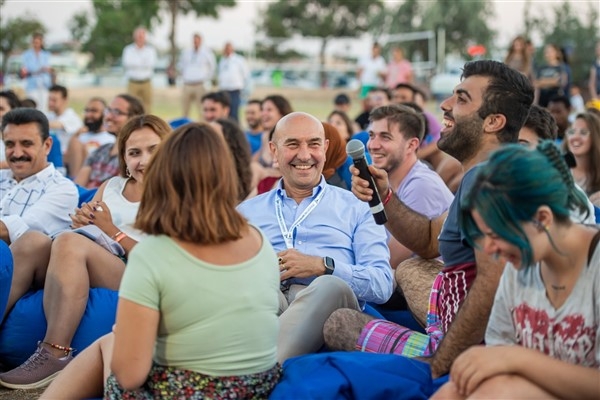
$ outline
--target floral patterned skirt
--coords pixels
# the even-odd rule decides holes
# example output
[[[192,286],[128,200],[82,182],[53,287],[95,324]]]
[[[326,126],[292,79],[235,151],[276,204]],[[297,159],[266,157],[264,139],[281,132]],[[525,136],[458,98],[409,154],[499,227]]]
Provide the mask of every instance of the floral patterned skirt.
[[[112,373],[109,377],[105,386],[104,399],[110,400],[123,399],[130,400],[157,399],[267,399],[273,389],[280,379],[282,371],[279,364],[268,370],[260,373],[235,376],[223,376],[215,377],[188,370],[162,366],[154,363],[147,380],[142,387],[136,390],[123,390]]]

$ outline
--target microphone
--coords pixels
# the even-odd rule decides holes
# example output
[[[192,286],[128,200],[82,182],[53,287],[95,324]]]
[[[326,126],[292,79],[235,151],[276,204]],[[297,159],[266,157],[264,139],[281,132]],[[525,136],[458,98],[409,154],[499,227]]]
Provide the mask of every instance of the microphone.
[[[368,202],[376,224],[382,225],[387,222],[387,217],[379,194],[375,184],[374,179],[368,169],[368,166],[365,157],[365,148],[362,142],[357,139],[351,139],[346,146],[346,152],[353,160],[353,164],[359,171],[359,176],[363,179],[368,181],[369,187],[373,192],[372,199]]]

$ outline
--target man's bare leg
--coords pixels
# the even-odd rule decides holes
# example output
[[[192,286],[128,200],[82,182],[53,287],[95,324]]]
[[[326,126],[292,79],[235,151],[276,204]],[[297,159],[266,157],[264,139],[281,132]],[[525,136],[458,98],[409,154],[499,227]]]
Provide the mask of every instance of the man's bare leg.
[[[12,253],[14,265],[10,292],[6,308],[5,310],[1,310],[2,314],[1,322],[19,299],[32,288],[43,288],[50,256],[52,241],[48,236],[40,232],[31,230],[27,232],[10,245],[10,249]]]
[[[325,343],[329,349],[338,351],[352,351],[356,350],[356,344],[360,336],[360,333],[367,323],[375,318],[367,314],[351,309],[344,308],[334,311],[330,316],[325,323],[323,331]]]
[[[436,277],[443,267],[443,263],[437,260],[427,260],[419,258],[411,258],[398,265],[395,272],[395,279],[398,286],[398,290],[402,292],[413,315],[420,325],[426,326],[427,315],[429,304],[429,299],[432,286]]]

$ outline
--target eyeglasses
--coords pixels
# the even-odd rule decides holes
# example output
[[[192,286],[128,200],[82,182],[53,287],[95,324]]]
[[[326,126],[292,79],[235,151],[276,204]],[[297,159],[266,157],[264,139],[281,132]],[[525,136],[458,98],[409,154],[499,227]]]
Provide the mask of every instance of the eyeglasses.
[[[108,115],[111,114],[114,116],[128,116],[129,114],[118,109],[114,108],[115,109],[107,108],[104,111],[104,115]]]
[[[586,129],[582,129],[578,130],[571,128],[565,131],[568,136],[572,136],[577,132],[579,132],[580,135],[584,137],[587,137],[590,133],[590,131]]]

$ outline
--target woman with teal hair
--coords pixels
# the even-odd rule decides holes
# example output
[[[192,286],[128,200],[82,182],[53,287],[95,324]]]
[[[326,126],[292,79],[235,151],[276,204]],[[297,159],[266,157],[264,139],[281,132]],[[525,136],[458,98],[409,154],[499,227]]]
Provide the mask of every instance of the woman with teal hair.
[[[550,142],[543,142],[533,151],[517,145],[507,146],[495,152],[481,169],[475,183],[463,202],[461,228],[466,240],[486,253],[505,259],[507,264],[499,285],[485,336],[486,346],[474,346],[459,356],[452,365],[449,382],[438,391],[433,398],[597,398],[600,379],[600,235],[598,227],[572,223],[569,211],[576,207],[587,213],[586,199],[583,193],[575,189],[572,176],[557,148]]]

